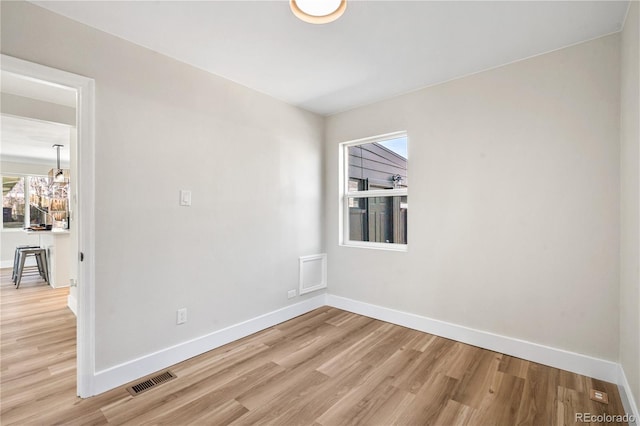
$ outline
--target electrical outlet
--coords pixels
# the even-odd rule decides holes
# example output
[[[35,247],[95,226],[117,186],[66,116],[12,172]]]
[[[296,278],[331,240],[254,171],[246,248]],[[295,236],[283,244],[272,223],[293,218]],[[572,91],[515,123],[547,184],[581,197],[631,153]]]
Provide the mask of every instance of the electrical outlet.
[[[183,324],[187,322],[187,310],[186,308],[182,308],[177,310],[176,324]]]
[[[288,299],[290,299],[296,297],[297,292],[296,292],[295,288],[294,290],[289,290],[288,293]]]

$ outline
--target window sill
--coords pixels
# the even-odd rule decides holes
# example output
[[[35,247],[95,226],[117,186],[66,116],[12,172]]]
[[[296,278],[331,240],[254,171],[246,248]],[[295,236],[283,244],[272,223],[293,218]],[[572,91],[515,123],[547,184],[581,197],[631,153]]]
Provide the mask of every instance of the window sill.
[[[381,243],[361,242],[347,241],[349,242],[341,242],[339,245],[343,247],[356,248],[361,248],[368,249],[389,251],[402,252],[408,252],[408,245],[406,244]]]

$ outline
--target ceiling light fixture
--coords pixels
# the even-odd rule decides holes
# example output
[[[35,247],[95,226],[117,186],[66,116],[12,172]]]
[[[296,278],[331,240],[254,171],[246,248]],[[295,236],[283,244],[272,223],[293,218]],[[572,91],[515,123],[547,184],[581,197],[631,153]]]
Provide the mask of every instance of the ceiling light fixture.
[[[294,15],[305,22],[313,24],[323,24],[332,22],[338,19],[343,14],[346,9],[347,4],[347,0],[290,0],[290,7]]]
[[[57,151],[57,168],[49,170],[49,178],[52,179],[52,183],[68,183],[68,170],[61,169],[60,164],[60,149],[64,147],[64,145],[58,144],[54,144],[53,146]]]

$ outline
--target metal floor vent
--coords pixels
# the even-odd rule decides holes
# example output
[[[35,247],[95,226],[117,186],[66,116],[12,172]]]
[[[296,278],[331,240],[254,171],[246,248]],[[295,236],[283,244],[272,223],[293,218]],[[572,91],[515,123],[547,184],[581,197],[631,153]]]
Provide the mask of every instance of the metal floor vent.
[[[168,370],[151,378],[127,388],[127,390],[132,396],[136,396],[160,384],[164,383],[178,377],[175,374]]]

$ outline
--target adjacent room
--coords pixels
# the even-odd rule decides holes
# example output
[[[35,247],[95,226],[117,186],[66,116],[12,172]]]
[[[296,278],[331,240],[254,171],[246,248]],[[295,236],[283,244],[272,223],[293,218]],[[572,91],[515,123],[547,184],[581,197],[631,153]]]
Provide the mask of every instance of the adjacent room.
[[[638,1],[388,1],[384,0],[162,1],[18,1],[0,2],[1,98],[0,168],[3,184],[0,287],[0,421],[4,424],[166,424],[385,425],[640,424],[640,5]]]

